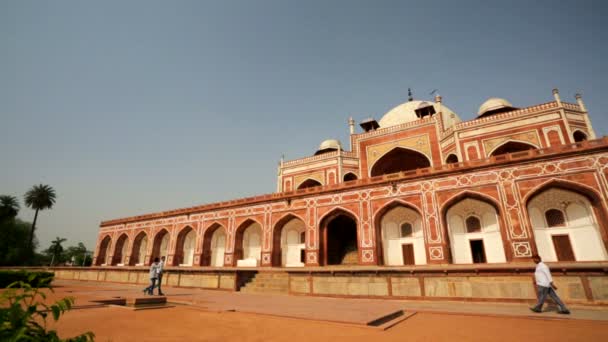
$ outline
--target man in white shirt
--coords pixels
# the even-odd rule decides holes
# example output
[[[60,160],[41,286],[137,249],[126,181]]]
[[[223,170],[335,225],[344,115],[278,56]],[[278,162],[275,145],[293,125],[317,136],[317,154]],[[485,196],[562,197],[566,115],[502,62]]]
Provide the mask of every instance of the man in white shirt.
[[[158,288],[158,295],[164,295],[161,288],[163,274],[164,270],[166,256],[162,256],[159,264],[157,284]]]
[[[547,296],[550,296],[559,307],[558,313],[563,314],[570,314],[570,312],[563,302],[560,299],[555,291],[557,288],[553,283],[549,267],[543,263],[541,257],[536,254],[531,257],[536,264],[535,277],[536,283],[538,290],[538,302],[531,310],[538,313],[542,312],[542,308]]]

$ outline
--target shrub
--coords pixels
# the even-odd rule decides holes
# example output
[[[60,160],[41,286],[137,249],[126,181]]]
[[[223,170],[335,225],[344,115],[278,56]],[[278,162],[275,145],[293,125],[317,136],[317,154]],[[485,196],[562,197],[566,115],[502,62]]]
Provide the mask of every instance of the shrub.
[[[50,272],[40,271],[31,271],[21,270],[17,271],[13,270],[0,270],[0,288],[5,288],[12,284],[16,282],[22,282],[27,284],[34,288],[45,287],[49,287],[54,277],[54,273]]]
[[[0,296],[0,341],[38,341],[61,342],[59,341],[84,342],[93,341],[94,335],[91,331],[78,336],[64,340],[60,338],[55,330],[47,330],[47,318],[50,313],[56,322],[63,313],[71,309],[75,299],[69,296],[49,305],[45,303],[46,294],[37,288],[31,286],[30,283],[34,283],[36,275],[31,273],[26,282],[20,281],[10,284],[7,288]],[[38,280],[50,285],[50,278],[46,282]],[[51,287],[49,291],[53,291]]]

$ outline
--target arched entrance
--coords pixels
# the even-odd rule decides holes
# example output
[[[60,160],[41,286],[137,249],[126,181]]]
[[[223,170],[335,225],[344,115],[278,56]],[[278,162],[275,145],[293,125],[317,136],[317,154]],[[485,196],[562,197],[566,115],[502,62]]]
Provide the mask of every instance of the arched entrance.
[[[143,232],[141,232],[135,237],[132,249],[131,256],[129,264],[131,266],[142,266],[145,264],[145,260],[147,248],[147,235]]]
[[[581,131],[577,131],[573,133],[573,137],[575,142],[580,142],[587,141],[588,139],[587,135]]]
[[[173,261],[173,266],[192,266],[194,257],[196,235],[195,231],[190,227],[186,227],[182,229],[178,235],[177,240],[175,253]]]
[[[554,187],[544,190],[533,197],[528,203],[527,207],[528,213],[533,230],[538,253],[545,261],[603,261],[608,260],[608,256],[600,229],[600,222],[597,217],[593,205],[586,196],[573,191]]]
[[[261,255],[262,230],[260,224],[252,220],[247,220],[237,229],[235,237],[235,248],[234,255],[237,266],[255,267],[260,265]]]
[[[350,173],[346,173],[343,178],[345,183],[346,182],[355,180],[359,179],[357,177],[354,173],[348,172]]]
[[[167,257],[169,253],[169,249],[170,235],[167,230],[163,229],[157,233],[154,239],[153,249],[152,251],[151,260],[157,257],[161,257],[163,256]]]
[[[302,189],[320,186],[322,186],[323,185],[319,182],[315,180],[311,179],[307,179],[298,186],[297,190]]]
[[[226,242],[226,237],[225,228],[219,224],[214,224],[205,230],[203,237],[203,253],[201,261],[201,266],[224,267],[224,257]]]
[[[494,150],[491,154],[491,156],[495,156],[500,155],[513,153],[531,150],[537,149],[536,147],[530,144],[522,142],[509,141]]]
[[[377,229],[376,237],[378,245],[379,264],[389,265],[393,266],[398,265],[423,265],[427,263],[426,256],[426,250],[421,216],[416,210],[398,202],[390,205],[378,213],[375,222]]]
[[[126,234],[122,234],[118,239],[115,247],[114,254],[112,260],[112,265],[124,266],[124,262],[127,254],[128,242],[128,237]]]
[[[470,197],[466,197],[450,206],[447,211],[445,217],[447,224],[453,263],[458,264],[485,263],[505,263],[506,259],[504,246],[501,231],[501,220],[498,211],[493,203]]]
[[[338,210],[324,218],[321,223],[320,240],[320,265],[357,265],[359,262],[358,249],[358,242],[357,221],[349,212]]]
[[[419,152],[403,148],[397,147],[392,150],[379,159],[373,166],[371,170],[371,177],[379,176],[381,175],[413,170],[421,168],[426,168],[431,166],[429,159],[426,156]]]
[[[106,260],[110,253],[111,244],[111,240],[110,236],[106,236],[102,241],[100,244],[99,251],[96,261],[96,265],[99,266],[103,266],[107,264],[107,260]]]
[[[278,221],[273,232],[273,247],[272,262],[273,266],[277,267],[281,266],[286,267],[300,267],[305,265],[305,238],[306,232],[305,223],[299,218],[293,215],[289,215]]]

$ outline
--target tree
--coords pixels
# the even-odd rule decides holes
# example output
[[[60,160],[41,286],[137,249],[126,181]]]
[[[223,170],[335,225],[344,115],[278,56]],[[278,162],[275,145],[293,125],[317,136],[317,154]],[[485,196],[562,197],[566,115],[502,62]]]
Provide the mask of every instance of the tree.
[[[31,224],[32,223],[23,221],[15,217],[14,219],[0,220],[0,266],[20,266],[27,262],[31,262],[30,257],[34,254],[33,249],[28,249],[28,240]],[[36,246],[36,237],[32,246]]]
[[[16,197],[8,195],[0,195],[0,220],[8,219],[12,219],[16,217],[20,209],[19,203]]]
[[[85,245],[80,241],[77,246],[71,246],[66,248],[64,255],[66,260],[73,261],[75,266],[89,266],[91,262],[91,252],[87,250]]]
[[[51,263],[51,267],[52,265],[54,260],[55,260],[59,263],[61,262],[63,258],[63,254],[64,250],[62,245],[60,245],[68,239],[57,237],[56,238],[56,239],[52,241],[52,243],[48,250],[49,254],[52,255]]]
[[[51,187],[47,185],[40,184],[32,187],[25,195],[25,202],[26,206],[30,208],[35,210],[35,216],[32,224],[28,241],[28,247],[31,249],[34,236],[35,227],[37,220],[38,212],[41,210],[51,209],[55,202],[56,198],[55,190]]]

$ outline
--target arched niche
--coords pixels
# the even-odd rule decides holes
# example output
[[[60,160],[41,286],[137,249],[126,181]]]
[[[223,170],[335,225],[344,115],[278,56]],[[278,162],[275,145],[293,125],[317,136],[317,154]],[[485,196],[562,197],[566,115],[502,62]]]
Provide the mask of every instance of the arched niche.
[[[301,267],[305,265],[304,255],[305,251],[306,227],[304,221],[295,215],[288,215],[278,221],[273,231],[273,251],[272,262],[273,266],[292,267]]]
[[[322,185],[319,181],[312,179],[307,179],[298,186],[297,190],[308,188],[320,186],[322,186]]]
[[[203,245],[202,249],[203,253],[201,260],[201,266],[224,267],[224,257],[226,246],[226,230],[221,224],[216,223],[206,229],[203,235]]]
[[[376,161],[371,169],[370,176],[373,177],[405,171],[409,171],[423,168],[427,168],[431,166],[429,159],[422,153],[412,150],[399,147],[396,147]]]
[[[382,252],[377,254],[382,258],[381,263],[392,266],[405,265],[423,265],[427,263],[426,249],[425,247],[422,218],[418,211],[400,202],[396,202],[389,205],[384,209],[379,212],[375,221],[379,228],[379,232],[376,236],[378,248]]]
[[[112,260],[112,265],[124,266],[126,256],[128,252],[127,248],[128,248],[128,235],[124,233],[119,236],[117,240]]]
[[[495,156],[520,152],[524,151],[533,150],[537,149],[537,147],[528,143],[515,141],[508,141],[493,150],[490,156]]]
[[[143,266],[146,261],[146,256],[148,241],[146,233],[142,231],[136,236],[133,243],[129,265],[134,266]]]
[[[111,238],[110,236],[106,236],[101,242],[99,246],[99,250],[98,255],[96,261],[96,265],[98,266],[102,266],[107,264],[107,259],[110,254],[111,242]]]
[[[188,226],[181,230],[177,237],[175,254],[173,260],[173,266],[193,266],[195,247],[196,233],[192,227]]]
[[[357,219],[350,213],[341,209],[336,209],[321,220],[320,227],[320,265],[355,265],[359,263],[358,250],[359,250],[358,241],[358,228]]]
[[[263,237],[261,225],[257,222],[253,220],[247,220],[237,228],[235,236],[235,245],[234,256],[237,266],[251,267],[255,267],[260,265],[261,258],[262,242]]]

